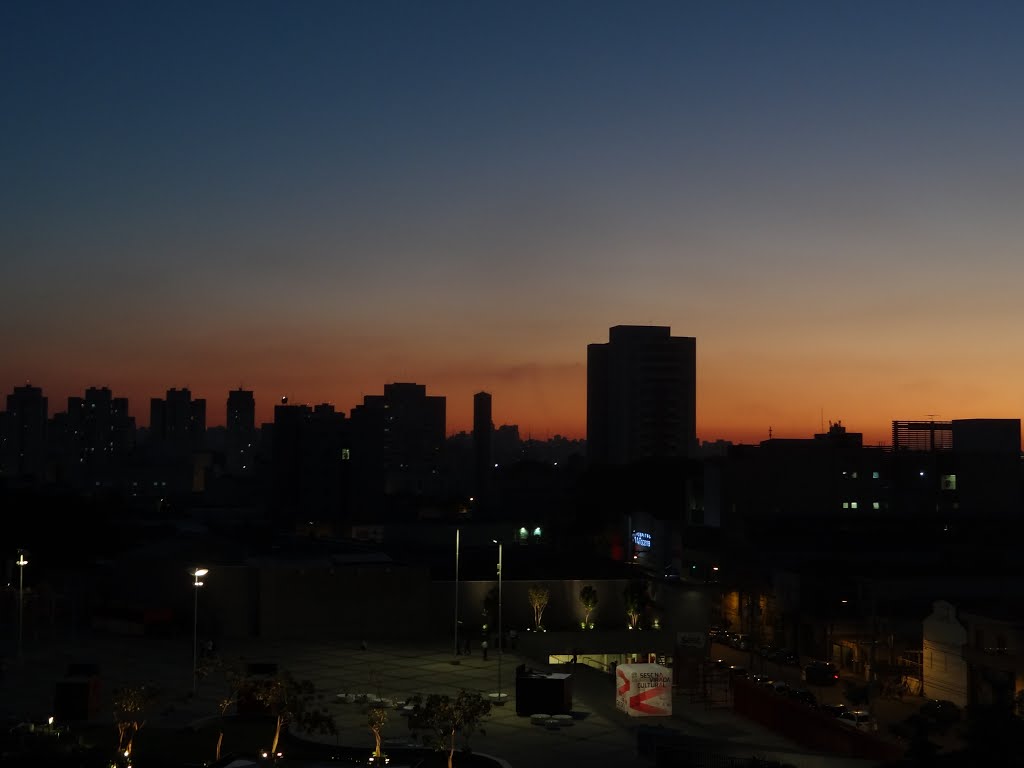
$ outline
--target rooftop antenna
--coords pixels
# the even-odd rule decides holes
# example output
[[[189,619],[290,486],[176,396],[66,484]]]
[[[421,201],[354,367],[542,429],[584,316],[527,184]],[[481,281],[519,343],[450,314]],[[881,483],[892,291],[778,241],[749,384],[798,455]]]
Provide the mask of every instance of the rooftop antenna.
[[[771,426],[769,426],[768,435],[770,441],[772,438],[773,431]]]
[[[940,414],[925,414],[925,417],[929,419],[933,423],[939,415],[940,417]]]

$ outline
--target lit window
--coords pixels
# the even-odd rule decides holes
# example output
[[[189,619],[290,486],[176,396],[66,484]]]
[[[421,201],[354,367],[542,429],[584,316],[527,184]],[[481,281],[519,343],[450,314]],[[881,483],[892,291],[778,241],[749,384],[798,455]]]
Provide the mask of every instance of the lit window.
[[[877,471],[873,471],[872,474],[872,479],[879,479],[880,475],[881,474]]]
[[[850,508],[853,509],[857,509],[858,507],[858,502],[851,502],[850,504]]]
[[[957,478],[955,474],[949,474],[941,476],[941,486],[942,490],[948,490],[953,491],[957,490]]]
[[[876,501],[872,503],[872,507],[875,511],[880,509],[880,502]]]
[[[542,535],[542,531],[540,527],[536,527],[533,532],[533,535],[538,537]]]
[[[346,448],[343,448],[341,457],[343,461],[351,460],[350,459],[350,449]]]
[[[842,504],[842,508],[845,509],[849,509],[849,503],[847,502],[843,502]]]

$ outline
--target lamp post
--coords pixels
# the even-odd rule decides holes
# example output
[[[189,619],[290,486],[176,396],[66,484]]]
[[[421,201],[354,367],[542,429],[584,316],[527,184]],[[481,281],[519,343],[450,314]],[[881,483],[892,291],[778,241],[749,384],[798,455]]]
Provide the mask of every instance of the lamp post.
[[[498,614],[497,637],[498,669],[498,688],[496,698],[499,705],[504,703],[504,695],[502,692],[502,671],[503,649],[502,596],[503,558],[503,543],[496,540],[491,540],[498,545],[498,562],[497,566],[498,586]]]
[[[193,643],[193,667],[192,671],[193,685],[193,696],[196,692],[198,679],[197,674],[198,643],[197,640],[198,616],[198,597],[199,589],[205,583],[200,579],[208,574],[209,570],[205,568],[197,568],[190,573],[193,579],[194,597],[194,620]]]
[[[454,655],[458,656],[460,654],[459,643],[459,622],[458,618],[459,614],[458,610],[459,586],[459,557],[460,535],[460,530],[457,526],[455,541],[455,573],[454,604]]]
[[[23,656],[23,629],[24,621],[23,617],[24,599],[24,593],[23,580],[24,568],[28,563],[24,550],[18,550],[18,559],[16,563],[19,567],[19,602],[18,641],[18,659],[21,660]]]

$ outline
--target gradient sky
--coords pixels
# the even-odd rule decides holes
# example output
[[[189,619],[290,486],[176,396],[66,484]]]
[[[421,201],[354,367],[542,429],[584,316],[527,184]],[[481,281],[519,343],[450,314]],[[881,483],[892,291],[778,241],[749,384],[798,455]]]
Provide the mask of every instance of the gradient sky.
[[[698,437],[753,441],[775,436],[805,437],[837,418],[871,443],[887,442],[892,419],[1022,417],[1024,313],[1024,3],[923,1],[493,2],[51,2],[8,0],[0,6],[0,392],[30,381],[48,394],[52,414],[89,386],[109,386],[147,424],[149,398],[183,385],[208,401],[208,421],[222,424],[228,388],[253,388],[262,421],[279,397],[349,409],[391,381],[415,381],[448,398],[448,431],[469,428],[473,392],[492,392],[495,423],[518,423],[524,436],[585,435],[586,348],[617,324],[657,324],[698,340]]]

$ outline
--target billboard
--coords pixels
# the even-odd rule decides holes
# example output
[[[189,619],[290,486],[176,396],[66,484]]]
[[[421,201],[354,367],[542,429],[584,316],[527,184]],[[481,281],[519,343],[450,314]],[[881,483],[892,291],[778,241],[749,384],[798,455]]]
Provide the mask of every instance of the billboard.
[[[668,716],[672,714],[672,674],[670,669],[656,664],[620,664],[616,669],[616,707],[630,716],[642,717],[647,716]]]

